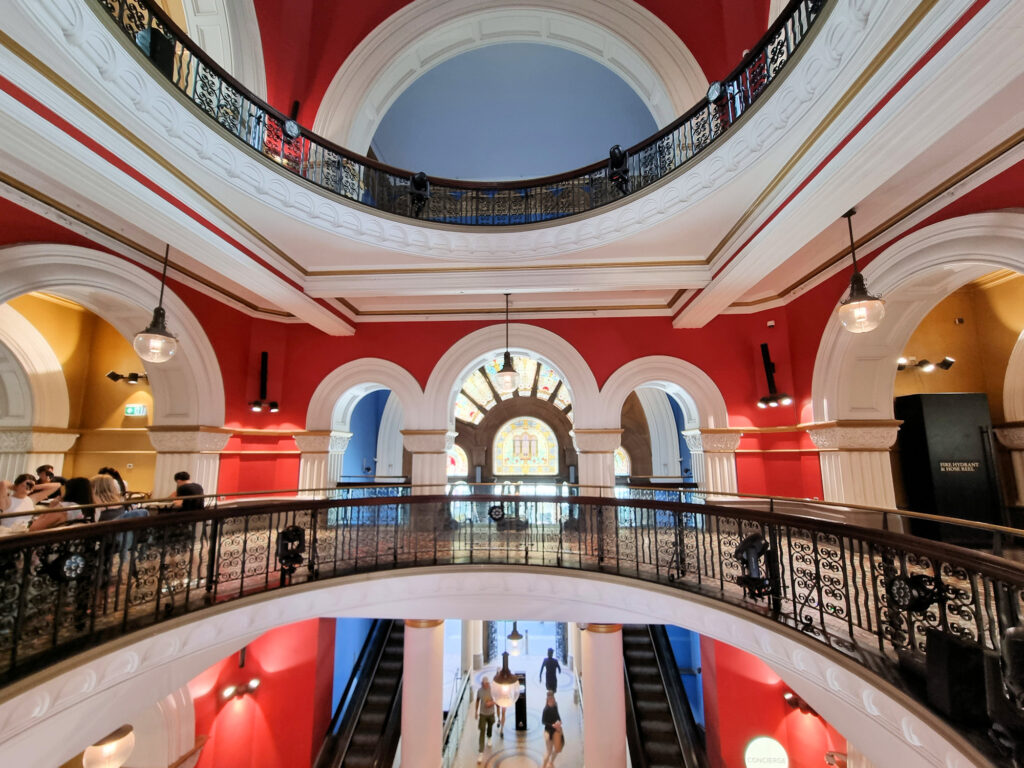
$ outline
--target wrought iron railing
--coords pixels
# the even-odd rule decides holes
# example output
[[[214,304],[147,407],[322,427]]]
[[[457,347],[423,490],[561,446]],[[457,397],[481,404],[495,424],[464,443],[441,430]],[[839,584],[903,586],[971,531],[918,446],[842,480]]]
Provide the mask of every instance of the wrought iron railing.
[[[761,97],[802,45],[827,0],[793,0],[729,76],[711,86],[708,96],[665,128],[627,150],[623,167],[614,167],[610,159],[555,176],[512,182],[468,182],[436,177],[414,178],[414,173],[380,163],[329,142],[297,124],[246,89],[215,62],[177,27],[153,0],[94,0],[176,89],[227,132],[254,151],[318,187],[381,212],[437,223],[477,226],[505,226],[542,222],[591,211],[643,189],[672,173],[713,144]]]

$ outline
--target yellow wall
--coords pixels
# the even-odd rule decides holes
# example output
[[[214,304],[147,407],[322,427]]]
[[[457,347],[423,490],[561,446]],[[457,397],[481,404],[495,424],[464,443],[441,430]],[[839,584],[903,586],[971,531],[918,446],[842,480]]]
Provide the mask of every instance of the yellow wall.
[[[142,363],[127,340],[105,321],[84,308],[72,302],[42,294],[30,294],[10,301],[10,305],[34,325],[50,344],[61,363],[69,392],[70,408],[69,430],[81,434],[66,459],[63,471],[64,476],[92,476],[101,466],[117,467],[131,490],[148,491],[152,489],[155,461],[155,454],[145,428],[151,424],[153,404],[150,388],[145,381],[137,385],[109,381],[106,372],[145,372]],[[131,417],[123,415],[126,404],[146,404],[147,416]]]
[[[194,34],[193,30],[188,30],[182,0],[156,0],[156,4],[163,9],[176,25],[188,33],[191,38]]]

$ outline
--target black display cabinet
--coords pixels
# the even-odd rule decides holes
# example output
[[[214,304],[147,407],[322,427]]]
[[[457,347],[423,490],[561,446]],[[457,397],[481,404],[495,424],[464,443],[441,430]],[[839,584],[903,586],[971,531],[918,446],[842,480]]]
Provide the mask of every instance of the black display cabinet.
[[[515,727],[516,731],[527,731],[527,693],[526,672],[515,672],[519,682],[519,696],[516,701],[514,706],[515,714]]]
[[[895,417],[903,422],[898,433],[899,456],[909,508],[914,511],[988,523],[1000,523],[1002,518],[998,484],[990,443],[991,421],[986,395],[982,393],[911,394],[895,398]],[[968,547],[991,545],[991,535],[928,521],[912,520],[910,527],[912,534]]]

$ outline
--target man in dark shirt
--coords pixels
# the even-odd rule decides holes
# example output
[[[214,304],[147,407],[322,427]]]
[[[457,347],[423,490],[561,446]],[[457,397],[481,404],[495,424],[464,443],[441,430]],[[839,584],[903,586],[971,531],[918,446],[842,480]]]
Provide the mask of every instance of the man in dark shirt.
[[[554,649],[549,648],[547,652],[547,657],[543,660],[539,676],[546,676],[545,684],[548,691],[553,692],[557,692],[558,674],[561,670],[558,660],[554,658]]]
[[[46,500],[56,499],[60,494],[60,488],[67,480],[63,477],[55,475],[53,465],[46,464],[39,466],[36,470],[37,479],[36,485],[40,487],[44,486],[53,487],[52,492],[45,496]],[[34,496],[42,498],[42,495],[38,490]]]
[[[204,498],[182,498],[195,496],[200,497],[204,495],[204,490],[200,484],[191,482],[190,474],[185,471],[179,471],[173,476],[177,486],[175,494],[177,499],[172,506],[175,510],[188,511],[202,510],[204,506]]]

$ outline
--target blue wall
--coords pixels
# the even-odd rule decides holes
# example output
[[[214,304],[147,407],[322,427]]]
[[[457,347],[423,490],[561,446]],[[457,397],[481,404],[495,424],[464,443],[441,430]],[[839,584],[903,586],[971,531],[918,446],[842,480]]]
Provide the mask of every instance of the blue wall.
[[[343,460],[343,473],[347,481],[354,481],[361,477],[372,476],[376,474],[375,458],[377,453],[378,434],[385,405],[390,394],[390,390],[378,390],[367,395],[359,401],[353,411],[350,422],[350,429],[352,436],[346,449]],[[369,466],[369,472],[364,470]]]
[[[679,452],[681,460],[680,465],[680,472],[686,477],[692,476],[692,468],[690,451],[682,434],[682,431],[685,427],[685,420],[680,406],[674,397],[669,396],[669,400],[675,420],[676,426],[676,432],[679,445]],[[686,470],[691,470],[688,474]]]
[[[671,646],[676,658],[677,666],[682,670],[692,670],[696,672],[681,672],[681,677],[695,720],[699,726],[704,727],[704,713],[703,692],[701,675],[700,636],[696,633],[676,626],[666,625],[666,629]]]
[[[353,671],[353,668],[373,622],[371,619],[338,618],[336,622],[334,665],[334,673],[331,710],[332,715],[337,708],[340,698],[346,687]]]

